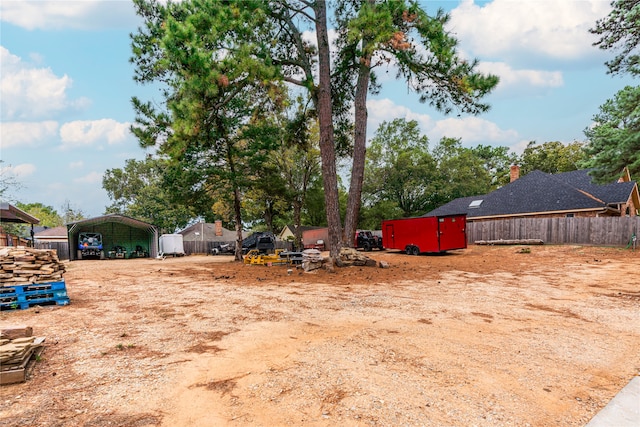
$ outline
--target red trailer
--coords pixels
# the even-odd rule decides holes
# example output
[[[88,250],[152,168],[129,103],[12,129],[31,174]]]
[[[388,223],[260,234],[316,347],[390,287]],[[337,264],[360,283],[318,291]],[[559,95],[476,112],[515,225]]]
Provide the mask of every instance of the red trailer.
[[[444,216],[417,217],[382,221],[383,244],[386,249],[398,249],[404,251],[408,254],[416,255],[427,252],[432,253],[438,253],[458,249],[463,249],[467,247],[466,228],[466,215],[450,215]]]

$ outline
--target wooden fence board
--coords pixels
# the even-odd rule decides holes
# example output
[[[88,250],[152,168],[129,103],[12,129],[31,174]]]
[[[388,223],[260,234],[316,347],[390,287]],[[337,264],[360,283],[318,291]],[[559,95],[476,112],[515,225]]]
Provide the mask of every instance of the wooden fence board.
[[[541,239],[547,244],[570,244],[612,246],[627,246],[634,233],[640,241],[640,217],[606,217],[594,218],[569,217],[567,218],[516,218],[499,220],[475,222],[471,221],[467,223],[467,235],[468,243],[472,245],[475,241],[537,239]]]
[[[59,260],[69,260],[69,247],[68,242],[64,241],[65,242],[36,242],[34,247],[38,249],[51,249],[56,250],[57,255]]]

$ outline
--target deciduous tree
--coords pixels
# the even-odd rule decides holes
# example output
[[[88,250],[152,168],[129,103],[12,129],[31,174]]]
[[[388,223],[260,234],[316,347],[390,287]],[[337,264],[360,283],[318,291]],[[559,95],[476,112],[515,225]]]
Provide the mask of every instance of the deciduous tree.
[[[433,150],[432,154],[437,164],[437,178],[433,184],[435,188],[430,203],[429,210],[433,209],[457,198],[469,196],[485,194],[492,190],[492,176],[485,166],[485,159],[479,157],[472,148],[463,147],[460,139],[443,137]]]
[[[113,203],[105,209],[107,213],[116,213],[129,216],[155,225],[165,232],[172,233],[186,226],[190,220],[197,216],[195,212],[182,204],[175,203],[164,184],[164,172],[167,162],[156,158],[149,157],[142,161],[131,159],[126,160],[124,168],[108,169],[103,176],[103,187]]]
[[[24,204],[19,202],[15,205],[20,209],[39,219],[40,221],[38,225],[49,227],[56,227],[64,225],[63,219],[53,207],[45,205],[39,202]]]
[[[390,202],[398,208],[404,217],[412,216],[425,213],[434,190],[432,184],[435,178],[436,164],[428,149],[428,138],[421,134],[417,122],[403,119],[396,119],[390,122],[382,122],[370,144],[367,154],[366,170],[364,185],[366,204],[370,208],[381,203],[388,207],[383,211],[388,211]]]
[[[536,141],[530,141],[520,157],[518,161],[521,168],[521,174],[525,174],[535,170],[539,170],[550,174],[573,171],[578,169],[585,158],[582,143],[577,141],[569,144],[564,144],[558,141],[545,142],[541,145],[537,145]]]

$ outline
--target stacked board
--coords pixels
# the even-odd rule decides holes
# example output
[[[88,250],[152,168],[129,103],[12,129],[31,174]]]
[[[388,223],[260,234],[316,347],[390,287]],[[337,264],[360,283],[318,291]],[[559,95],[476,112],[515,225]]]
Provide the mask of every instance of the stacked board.
[[[5,247],[0,249],[0,286],[5,285],[18,285],[23,284],[53,282],[62,280],[63,275],[65,268],[64,264],[60,262],[55,250],[43,249],[37,249],[25,247]]]
[[[21,336],[15,336],[11,337],[3,332],[0,336],[0,384],[2,385],[22,382],[26,380],[28,368],[31,362],[39,357],[44,348],[44,344],[45,338],[31,336],[31,328],[22,328],[26,333]]]

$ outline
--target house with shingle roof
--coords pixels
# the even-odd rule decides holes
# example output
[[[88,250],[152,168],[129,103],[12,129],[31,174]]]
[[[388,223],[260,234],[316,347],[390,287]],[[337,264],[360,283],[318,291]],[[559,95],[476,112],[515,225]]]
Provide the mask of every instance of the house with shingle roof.
[[[278,235],[279,240],[287,241],[291,240],[292,242],[295,238],[295,225],[289,224],[284,226],[280,233]],[[304,233],[305,231],[317,229],[326,228],[327,227],[311,226],[307,226],[301,225],[300,227],[301,233]]]
[[[67,226],[63,226],[53,227],[39,227],[34,228],[34,238],[36,242],[68,242]]]
[[[196,241],[219,242],[233,242],[237,240],[237,234],[235,230],[230,230],[223,227],[221,221],[218,220],[214,223],[199,222],[190,226],[179,232],[183,237],[184,242]],[[247,237],[248,232],[243,231],[242,234],[243,238]]]
[[[633,216],[640,215],[640,199],[637,182],[631,180],[627,168],[619,180],[610,184],[600,185],[593,182],[588,169],[556,174],[550,174],[536,170],[519,178],[519,167],[512,166],[510,183],[488,194],[456,199],[426,214],[425,216],[440,216],[466,213],[468,221],[474,221],[526,217],[546,218],[559,217],[590,217]]]

